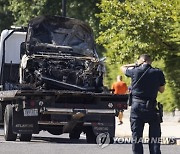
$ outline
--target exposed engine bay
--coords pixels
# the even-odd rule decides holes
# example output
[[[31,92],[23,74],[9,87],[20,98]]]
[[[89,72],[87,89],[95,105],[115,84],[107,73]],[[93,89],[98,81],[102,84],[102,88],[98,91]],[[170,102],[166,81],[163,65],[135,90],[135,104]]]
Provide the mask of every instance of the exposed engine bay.
[[[94,40],[92,31],[90,27],[85,23],[76,19],[67,18],[55,16],[51,17],[49,16],[43,17],[34,18],[29,24],[28,31],[25,44],[25,52],[20,56],[22,56],[20,68],[20,83],[27,84],[36,89],[48,89],[68,90],[85,91],[89,91],[102,92],[103,82],[103,76],[105,69],[103,62],[99,60],[98,56],[96,52]]]
[[[103,78],[103,66],[98,63],[97,61],[93,61],[93,59],[86,59],[81,57],[77,58],[70,56],[66,57],[66,58],[61,56],[54,58],[50,56],[41,56],[35,55],[31,57],[27,57],[27,55],[24,55],[22,59],[23,64],[22,62],[21,68],[23,69],[23,79],[20,80],[20,82],[30,83],[34,87],[42,89],[56,89],[77,90],[94,91],[103,86],[102,80]]]

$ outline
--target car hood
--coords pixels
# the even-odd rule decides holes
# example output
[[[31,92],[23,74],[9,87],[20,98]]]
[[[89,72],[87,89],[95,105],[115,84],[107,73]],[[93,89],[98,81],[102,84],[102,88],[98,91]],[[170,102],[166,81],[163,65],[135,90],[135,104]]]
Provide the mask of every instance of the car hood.
[[[76,53],[87,56],[97,56],[97,52],[96,54],[94,39],[92,30],[89,25],[88,25],[84,22],[77,19],[63,17],[57,16],[41,16],[36,18],[35,18],[29,22],[27,35],[26,40],[26,44],[27,54],[32,54],[45,52],[71,53]]]

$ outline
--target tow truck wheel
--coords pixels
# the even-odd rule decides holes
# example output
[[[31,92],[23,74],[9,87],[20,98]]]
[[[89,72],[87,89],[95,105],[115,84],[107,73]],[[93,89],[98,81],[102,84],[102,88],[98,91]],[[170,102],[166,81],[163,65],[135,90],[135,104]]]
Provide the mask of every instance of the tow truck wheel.
[[[87,127],[86,132],[86,139],[87,143],[96,144],[96,136],[93,131],[92,127]]]
[[[69,134],[69,138],[72,139],[79,139],[80,138],[80,134],[82,133],[78,132],[72,132],[70,133]]]
[[[12,128],[13,111],[12,105],[7,105],[5,109],[4,118],[4,137],[6,141],[15,141],[17,137],[17,134],[14,134]]]
[[[20,141],[31,141],[32,135],[33,134],[20,134],[19,137]]]

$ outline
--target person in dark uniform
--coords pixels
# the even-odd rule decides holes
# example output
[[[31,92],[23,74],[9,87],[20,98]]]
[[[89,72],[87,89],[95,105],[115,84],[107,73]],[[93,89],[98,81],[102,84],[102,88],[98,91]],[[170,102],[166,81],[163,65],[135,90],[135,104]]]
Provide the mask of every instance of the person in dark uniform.
[[[158,92],[163,93],[165,89],[165,78],[163,73],[160,69],[156,68],[153,68],[151,65],[152,61],[150,56],[146,54],[142,54],[144,55],[141,55],[137,62],[137,64],[128,64],[121,67],[121,70],[126,76],[131,77],[132,82],[132,103],[131,107],[130,120],[132,135],[132,146],[133,154],[143,154],[143,148],[142,141],[143,131],[145,123],[149,123],[149,148],[150,154],[161,154],[160,145],[161,131],[160,122],[159,118],[157,114],[156,105],[157,104],[156,99]],[[146,71],[144,75],[142,74]],[[140,80],[138,79],[142,76]]]

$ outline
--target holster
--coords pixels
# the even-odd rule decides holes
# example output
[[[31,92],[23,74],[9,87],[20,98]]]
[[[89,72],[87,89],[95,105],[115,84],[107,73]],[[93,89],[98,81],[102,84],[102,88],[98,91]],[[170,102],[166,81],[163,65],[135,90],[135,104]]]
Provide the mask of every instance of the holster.
[[[146,104],[146,108],[150,110],[153,109],[157,110],[156,111],[156,115],[159,122],[162,123],[163,121],[163,105],[159,102],[158,102],[155,100],[148,100]],[[156,107],[157,105],[157,109]]]
[[[163,121],[163,106],[159,101],[157,104],[157,108],[158,107],[156,112],[157,116],[158,119],[161,124]]]

